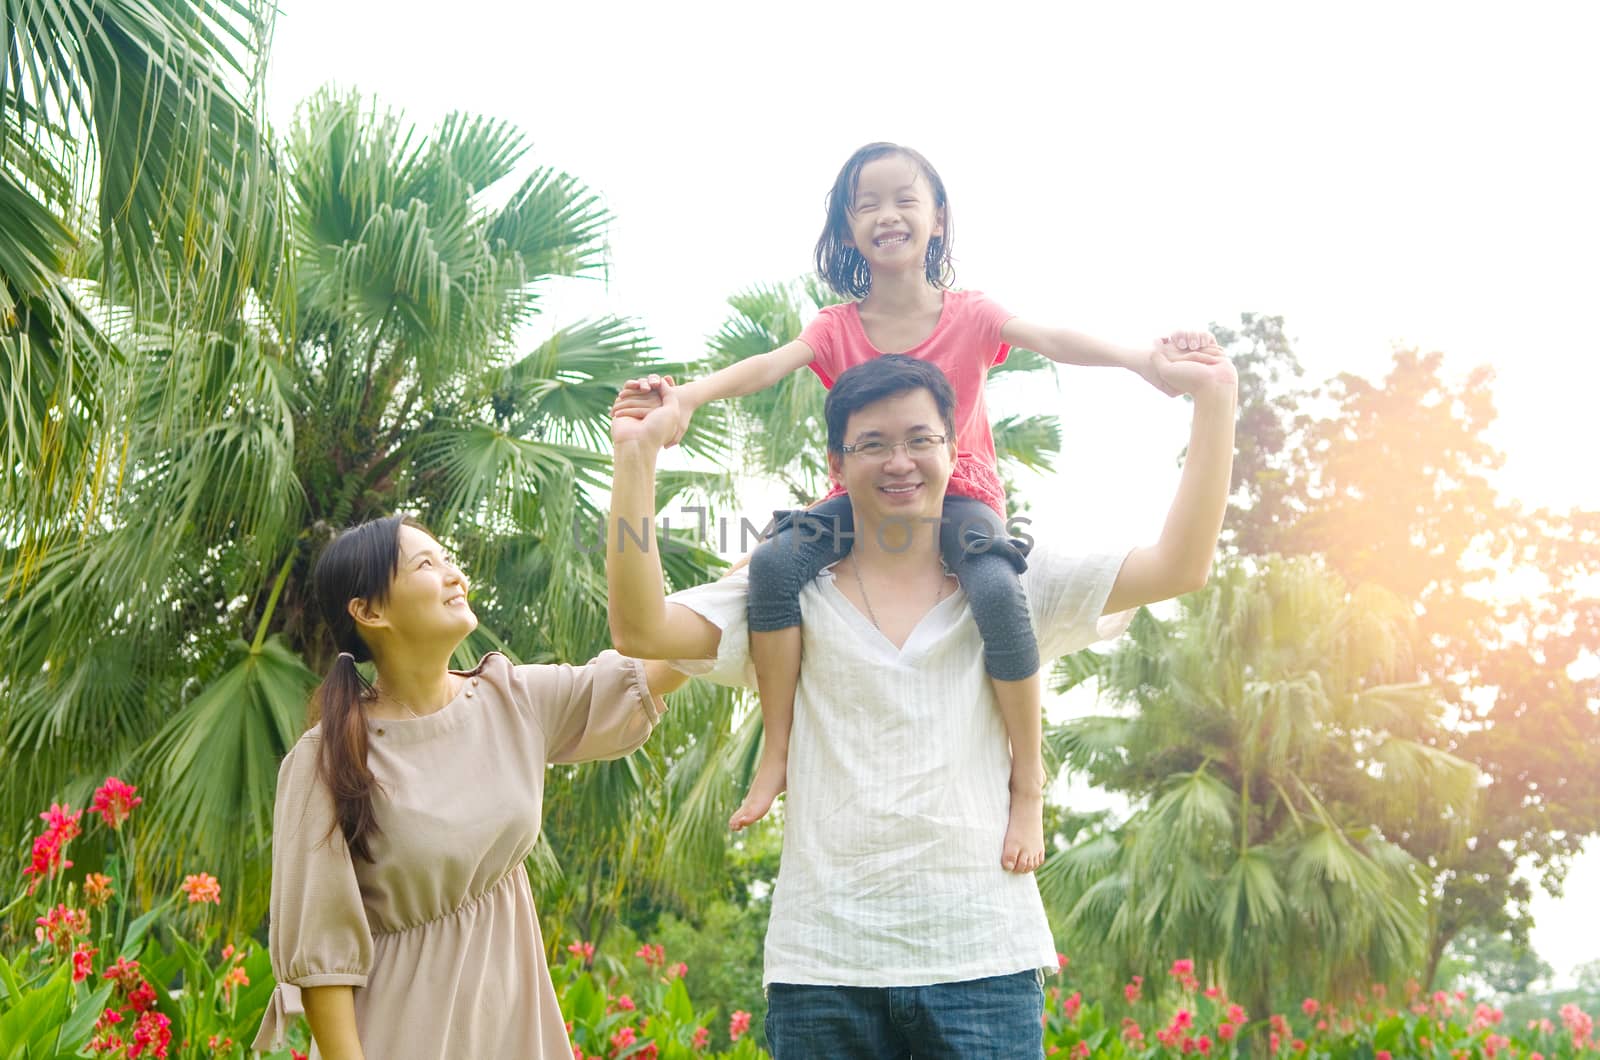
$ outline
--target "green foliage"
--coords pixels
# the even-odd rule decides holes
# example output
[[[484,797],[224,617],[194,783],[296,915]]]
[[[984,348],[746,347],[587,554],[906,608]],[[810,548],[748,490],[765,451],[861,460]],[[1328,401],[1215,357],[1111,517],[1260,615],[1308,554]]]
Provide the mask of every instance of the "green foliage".
[[[43,525],[74,528],[59,537],[37,534],[21,508],[0,509],[0,575],[9,597],[1,614],[0,713],[0,838],[13,850],[42,790],[82,802],[87,777],[108,766],[144,777],[153,817],[133,856],[168,883],[183,865],[202,864],[226,881],[230,921],[254,926],[266,906],[269,825],[277,762],[302,728],[307,696],[333,651],[310,600],[309,576],[321,548],[339,527],[399,510],[416,514],[463,558],[482,625],[466,650],[500,649],[521,661],[583,661],[608,645],[602,552],[572,547],[585,528],[600,527],[609,474],[608,407],[621,383],[645,367],[667,371],[636,326],[616,318],[577,322],[532,341],[545,277],[592,275],[601,263],[606,215],[594,193],[563,172],[539,167],[505,190],[528,147],[521,133],[502,123],[455,114],[429,136],[354,96],[323,92],[304,105],[283,147],[288,255],[229,316],[198,328],[189,301],[145,302],[132,316],[107,303],[114,357],[97,368],[96,387],[124,397],[83,460],[115,477],[114,491],[59,490]],[[613,909],[621,892],[602,880],[608,866],[628,866],[622,878],[645,890],[667,889],[718,862],[720,835],[703,812],[688,829],[657,783],[719,718],[710,696],[672,715],[651,749],[627,761],[560,773],[572,789],[551,801],[578,811],[553,821],[543,866],[593,870]],[[679,585],[706,580],[719,563],[708,551],[691,547],[672,554],[668,575]]]
[[[1411,678],[1407,616],[1393,600],[1370,592],[1350,593],[1339,579],[1309,560],[1274,560],[1225,566],[1204,591],[1181,598],[1179,615],[1167,622],[1143,613],[1119,647],[1103,660],[1068,668],[1070,678],[1098,669],[1104,694],[1128,713],[1076,719],[1046,733],[1053,756],[1097,784],[1130,796],[1136,811],[1120,826],[1096,828],[1046,862],[1039,886],[1073,952],[1097,947],[1125,973],[1153,974],[1164,962],[1189,954],[1259,1011],[1288,990],[1338,993],[1354,983],[1397,980],[1418,965],[1424,920],[1424,889],[1417,865],[1398,844],[1418,822],[1462,820],[1476,805],[1476,771],[1431,745],[1440,735],[1440,704]]]

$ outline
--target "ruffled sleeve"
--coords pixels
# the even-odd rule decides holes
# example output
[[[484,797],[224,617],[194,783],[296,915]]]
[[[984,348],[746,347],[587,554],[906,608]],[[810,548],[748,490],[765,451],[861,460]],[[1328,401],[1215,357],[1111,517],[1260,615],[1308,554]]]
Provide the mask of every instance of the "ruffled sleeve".
[[[650,694],[643,663],[608,650],[585,665],[523,665],[514,667],[514,683],[526,706],[533,711],[545,731],[549,762],[569,763],[620,758],[644,744],[660,715],[654,696]]]
[[[277,984],[252,1048],[263,1051],[282,1049],[285,1034],[293,1018],[303,1012],[301,988],[327,986],[365,987],[373,958],[373,942],[352,860],[343,836],[334,823],[332,796],[317,771],[321,738],[310,733],[292,749],[280,768],[274,815],[273,860],[268,954]]]

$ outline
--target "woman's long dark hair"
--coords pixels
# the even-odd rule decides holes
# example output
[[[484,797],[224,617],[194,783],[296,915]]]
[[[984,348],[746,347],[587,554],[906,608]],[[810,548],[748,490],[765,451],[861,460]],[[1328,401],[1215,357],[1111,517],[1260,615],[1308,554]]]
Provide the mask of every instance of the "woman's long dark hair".
[[[313,574],[314,593],[324,622],[331,632],[339,655],[312,699],[312,712],[322,723],[320,770],[334,798],[336,822],[353,856],[373,861],[367,838],[378,830],[371,797],[377,782],[367,763],[368,744],[365,709],[370,690],[355,664],[372,659],[368,645],[362,640],[347,605],[354,598],[384,603],[400,561],[398,537],[401,526],[423,527],[408,517],[398,515],[369,521],[341,532],[321,553]]]
[[[861,169],[869,163],[885,156],[900,155],[915,164],[930,185],[936,209],[942,212],[943,235],[930,238],[925,257],[925,275],[928,283],[939,288],[949,288],[955,277],[951,257],[953,224],[946,191],[941,177],[924,156],[909,147],[886,142],[876,142],[857,149],[841,168],[827,197],[825,225],[814,251],[817,271],[826,284],[839,295],[859,299],[865,297],[871,290],[871,271],[866,261],[850,240],[850,214]]]

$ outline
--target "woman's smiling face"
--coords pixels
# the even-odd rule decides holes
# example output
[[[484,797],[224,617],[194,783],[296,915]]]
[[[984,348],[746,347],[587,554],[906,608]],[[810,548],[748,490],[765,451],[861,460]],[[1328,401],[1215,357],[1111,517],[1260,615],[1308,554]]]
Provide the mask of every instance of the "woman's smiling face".
[[[467,600],[468,586],[465,577],[439,543],[423,530],[403,524],[398,531],[399,559],[385,602],[351,601],[358,624],[399,643],[421,645],[448,641],[452,647],[473,631],[479,623]]]

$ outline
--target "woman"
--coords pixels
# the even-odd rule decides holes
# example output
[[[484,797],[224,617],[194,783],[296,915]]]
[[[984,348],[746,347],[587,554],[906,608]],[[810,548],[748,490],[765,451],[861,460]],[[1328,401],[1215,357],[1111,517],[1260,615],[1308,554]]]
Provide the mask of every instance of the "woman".
[[[476,625],[463,575],[430,535],[410,519],[389,516],[346,530],[324,550],[313,576],[316,597],[341,653],[314,698],[322,720],[303,735],[281,765],[275,812],[269,953],[278,985],[254,1048],[279,1048],[291,1015],[304,1009],[315,1040],[312,1054],[333,1060],[468,1057],[570,1057],[572,1053],[550,976],[524,864],[538,836],[546,764],[621,757],[642,745],[665,706],[658,696],[684,683],[670,668],[606,653],[584,666],[517,666],[493,652],[469,673],[448,670],[449,657]],[[355,664],[371,659],[377,680],[366,686]]]

